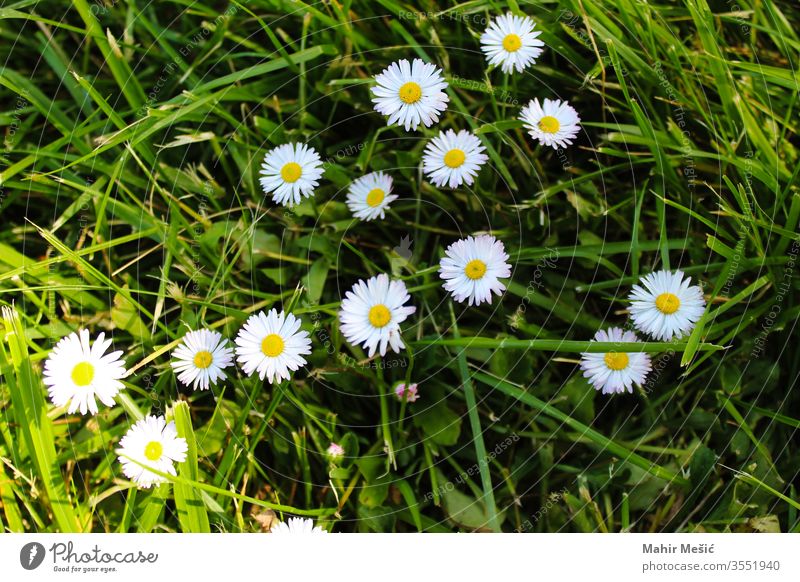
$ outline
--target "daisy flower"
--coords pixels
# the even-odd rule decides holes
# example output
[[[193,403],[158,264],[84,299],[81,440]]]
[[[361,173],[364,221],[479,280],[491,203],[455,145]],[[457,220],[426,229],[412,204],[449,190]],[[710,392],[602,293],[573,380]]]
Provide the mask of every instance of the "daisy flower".
[[[365,175],[352,182],[349,189],[346,202],[355,217],[366,221],[370,221],[379,217],[383,219],[390,203],[399,197],[391,194],[393,182],[391,177],[383,172],[378,171]]]
[[[648,275],[641,279],[642,286],[635,284],[628,298],[631,302],[630,313],[635,326],[639,330],[663,341],[669,341],[674,338],[678,339],[690,333],[705,311],[705,302],[702,291],[699,286],[690,286],[691,278],[684,278],[684,273],[679,270],[674,273],[662,270]]]
[[[271,528],[270,533],[283,535],[288,534],[327,534],[328,532],[323,528],[314,526],[314,522],[310,519],[290,517],[286,522],[279,522]]]
[[[538,99],[531,100],[529,104],[522,109],[520,119],[529,131],[529,135],[534,139],[539,141],[542,145],[549,146],[555,149],[567,147],[580,131],[580,119],[575,109],[565,101],[557,100],[552,100],[545,98],[541,105]]]
[[[319,179],[323,173],[322,162],[318,153],[312,148],[304,144],[284,144],[267,152],[264,159],[260,173],[260,182],[263,189],[266,194],[272,193],[272,198],[275,203],[287,206],[291,206],[300,202],[303,197],[310,197],[318,184]]]
[[[455,188],[464,183],[471,185],[474,177],[482,165],[488,160],[488,156],[482,153],[486,149],[474,134],[462,129],[456,134],[451,128],[431,139],[426,147],[423,159],[423,169],[432,183],[438,187],[446,184],[451,188]]]
[[[192,384],[194,390],[207,390],[210,385],[216,385],[217,381],[226,377],[224,369],[232,364],[234,351],[222,337],[220,333],[205,329],[197,331],[190,331],[184,337],[181,344],[173,351],[173,357],[177,360],[170,363],[177,375],[178,380],[185,385]]]
[[[368,354],[371,358],[378,347],[381,356],[385,355],[388,345],[396,352],[405,347],[400,336],[400,323],[416,311],[414,306],[403,306],[410,298],[403,281],[391,281],[386,274],[381,274],[366,281],[362,280],[358,281],[342,300],[339,315],[341,330],[347,341],[353,345],[361,344],[368,349]]]
[[[418,399],[418,385],[415,383],[410,384],[407,389],[405,383],[401,383],[395,386],[394,391],[396,396],[399,401],[414,402]]]
[[[106,341],[104,333],[100,333],[90,347],[90,335],[88,330],[82,329],[61,339],[52,350],[44,365],[43,380],[48,387],[49,396],[55,406],[69,405],[67,412],[71,414],[79,410],[81,414],[91,413],[97,415],[98,409],[95,397],[107,406],[114,406],[114,398],[123,387],[121,380],[126,374],[124,363],[120,358],[123,352],[118,350],[105,355],[112,342],[111,338]]]
[[[188,448],[186,439],[178,437],[174,422],[166,423],[165,417],[148,416],[133,425],[120,441],[120,447],[117,451],[124,474],[142,488],[150,488],[152,485],[168,481],[165,478],[149,470],[153,469],[162,473],[177,475],[173,462],[184,462]]]
[[[479,305],[483,302],[491,303],[493,292],[499,296],[507,287],[497,279],[511,277],[511,266],[506,262],[509,257],[502,242],[490,235],[481,235],[476,237],[470,237],[452,243],[445,252],[445,256],[440,262],[440,277],[445,280],[444,287],[458,303],[467,300],[469,305]]]
[[[535,24],[532,19],[526,16],[518,16],[508,13],[493,20],[481,37],[481,43],[482,49],[490,65],[501,65],[503,73],[510,73],[514,70],[521,72],[536,60],[541,54],[544,43],[537,38],[542,32],[534,30]]]
[[[303,356],[311,353],[311,342],[308,331],[300,330],[301,320],[293,315],[271,309],[267,315],[261,311],[249,317],[235,338],[237,359],[248,377],[256,371],[262,381],[265,377],[271,383],[290,378],[290,371],[294,371],[307,363]]]
[[[605,353],[582,353],[580,366],[584,375],[597,390],[601,390],[603,394],[632,392],[632,383],[642,385],[651,369],[651,363],[650,356],[643,352],[609,352]],[[610,327],[607,331],[599,330],[595,335],[592,341],[608,342],[636,342],[640,341],[636,334],[630,331],[625,331],[617,327]]]
[[[411,65],[407,60],[403,59],[392,64],[381,73],[375,76],[376,86],[372,88],[374,108],[381,114],[389,116],[387,125],[397,124],[404,126],[405,130],[416,129],[422,123],[427,127],[439,121],[439,114],[446,109],[449,99],[444,90],[448,85],[443,76],[441,68],[416,58]]]

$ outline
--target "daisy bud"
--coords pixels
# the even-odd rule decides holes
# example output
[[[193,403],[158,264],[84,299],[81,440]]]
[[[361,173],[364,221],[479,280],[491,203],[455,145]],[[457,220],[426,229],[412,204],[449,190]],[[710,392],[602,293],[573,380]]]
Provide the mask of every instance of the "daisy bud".
[[[395,386],[394,391],[396,396],[399,401],[414,402],[418,399],[418,385],[415,383],[408,385],[408,388],[403,382]]]
[[[345,451],[343,447],[336,443],[332,442],[329,446],[326,451],[329,460],[333,461],[337,461],[344,457]]]

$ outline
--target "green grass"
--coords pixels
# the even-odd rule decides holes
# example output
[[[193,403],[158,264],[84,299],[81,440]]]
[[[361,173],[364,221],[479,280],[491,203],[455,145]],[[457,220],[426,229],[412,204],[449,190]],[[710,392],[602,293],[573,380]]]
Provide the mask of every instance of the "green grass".
[[[791,2],[690,0],[397,2],[393,1],[109,2],[20,1],[0,7],[0,129],[0,304],[4,307],[0,346],[0,527],[7,531],[260,531],[264,516],[308,515],[332,531],[800,531],[797,442],[800,215],[798,115],[800,9]],[[609,349],[588,341],[600,327],[625,324],[628,290],[641,276],[661,268],[682,269],[702,284],[709,307],[692,335],[674,343],[642,342],[624,348],[651,353],[655,364],[647,384],[630,395],[601,396],[584,381],[577,366],[581,352]],[[209,394],[177,386],[168,356],[188,328],[209,327],[232,339],[248,314],[273,306],[301,316],[314,344],[308,365],[289,381],[274,387],[236,373]],[[82,327],[111,333],[131,372],[118,405],[86,418],[52,407],[41,379],[41,365],[59,338]],[[417,310],[402,331],[408,350],[372,360],[342,340],[336,315],[341,297],[358,279],[386,271],[406,282]],[[436,126],[415,132],[387,126],[370,104],[370,79],[394,60],[415,56],[441,65],[450,82],[448,110]],[[505,295],[488,306],[453,304],[441,287],[436,268],[446,246],[463,235],[489,231],[505,242],[514,271]],[[139,491],[121,473],[114,449],[129,426],[146,413],[168,414],[191,447],[170,483]],[[292,140],[311,144],[328,163],[315,197],[288,211],[263,196],[257,178],[265,151]],[[446,128],[474,130],[491,156],[473,189],[439,190],[421,178],[420,160],[427,138]],[[488,19],[510,9],[533,16],[548,48],[528,74],[509,76],[487,68],[478,41]],[[559,152],[534,145],[516,116],[532,97],[568,99],[581,115],[583,130],[573,147]],[[392,173],[399,198],[383,222],[354,222],[343,201],[353,178],[381,168]],[[390,390],[399,381],[419,383],[420,400],[400,405]],[[333,466],[324,454],[331,441],[346,447],[346,459]],[[410,259],[395,252],[404,236],[412,240]]]

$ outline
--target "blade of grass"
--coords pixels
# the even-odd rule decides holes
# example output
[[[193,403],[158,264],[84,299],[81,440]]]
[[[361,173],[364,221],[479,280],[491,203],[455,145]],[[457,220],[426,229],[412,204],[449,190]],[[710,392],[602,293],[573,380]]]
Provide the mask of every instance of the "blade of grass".
[[[687,347],[687,342],[606,342],[563,340],[527,340],[512,338],[489,338],[476,336],[468,338],[453,338],[425,339],[409,342],[412,346],[457,346],[471,348],[518,349],[522,348],[539,351],[548,351],[574,353],[603,353],[611,351],[656,353],[669,351],[682,352]],[[703,343],[698,346],[698,351],[714,351],[726,349],[724,347],[708,343]]]
[[[157,486],[152,491],[143,501],[144,508],[139,517],[137,523],[137,531],[140,533],[150,533],[160,521],[168,498],[169,484],[164,483]]]
[[[56,461],[55,441],[51,419],[48,415],[43,395],[43,387],[34,373],[29,357],[24,331],[18,315],[14,308],[3,307],[2,314],[5,327],[4,341],[0,342],[0,370],[10,392],[13,413],[37,474],[41,480],[48,497],[49,507],[61,532],[81,532],[81,523],[67,494],[64,478]]]
[[[522,387],[512,383],[481,372],[475,372],[472,377],[476,380],[499,390],[567,425],[590,439],[600,448],[620,458],[623,463],[630,463],[642,469],[659,478],[681,486],[689,486],[689,481],[680,475],[676,474],[661,466],[654,463],[580,422],[548,403],[543,401],[529,393]]]
[[[465,350],[458,350],[457,358],[458,366],[462,382],[469,420],[472,432],[472,437],[479,469],[483,493],[482,500],[486,508],[488,522],[488,526],[492,531],[499,532],[500,530],[497,518],[497,512],[485,444],[476,400],[474,387],[471,380],[466,359]],[[452,302],[449,305],[453,332],[458,340],[459,332]]]
[[[210,526],[205,504],[199,491],[195,490],[189,485],[182,483],[175,483],[173,493],[178,513],[178,517],[184,532],[195,533],[210,533]],[[179,475],[191,481],[197,481],[199,477],[196,440],[192,426],[189,405],[185,402],[179,402],[173,409],[174,419],[178,436],[185,439],[188,446],[185,461],[178,465]]]

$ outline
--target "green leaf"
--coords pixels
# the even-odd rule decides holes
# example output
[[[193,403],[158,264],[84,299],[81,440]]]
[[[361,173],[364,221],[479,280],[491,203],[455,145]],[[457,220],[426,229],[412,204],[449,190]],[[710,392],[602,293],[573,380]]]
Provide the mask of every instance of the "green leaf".
[[[712,450],[706,446],[701,444],[697,448],[691,458],[690,463],[690,479],[693,487],[700,490],[713,471],[716,464],[716,456]]]
[[[472,530],[480,530],[491,531],[490,522],[490,518],[484,503],[454,488],[444,488],[442,495],[442,502],[443,508],[449,520],[462,527]],[[498,518],[499,522],[502,522],[502,513]]]
[[[365,532],[385,533],[393,531],[395,520],[395,510],[387,507],[370,507],[363,505],[358,505],[356,511],[358,519],[357,524],[360,531]]]
[[[454,445],[458,440],[461,430],[461,417],[450,409],[443,399],[434,405],[424,409],[413,416],[413,421],[414,425],[422,429],[423,431],[430,440],[438,444],[447,446]]]
[[[315,304],[319,302],[322,295],[330,267],[330,261],[325,257],[321,257],[314,262],[309,269],[308,273],[303,279],[303,283],[307,290],[308,298],[311,303]]]
[[[401,479],[393,482],[393,485],[399,490],[403,497],[414,522],[419,532],[423,532],[422,519],[419,504],[413,490],[407,481]]]
[[[227,440],[230,431],[230,427],[236,426],[236,419],[241,415],[241,407],[234,402],[230,400],[219,398],[212,418],[203,426],[198,429],[195,434],[198,452],[200,455],[207,458],[213,456],[221,450]]]
[[[140,342],[148,342],[151,336],[147,327],[139,316],[136,308],[130,300],[120,293],[116,293],[114,297],[111,313],[112,320],[117,327],[128,332]],[[126,285],[122,288],[129,292],[128,286]]]
[[[389,486],[392,481],[389,476],[384,476],[374,483],[371,483],[363,487],[359,493],[359,503],[370,508],[380,507],[386,499],[388,495]]]

